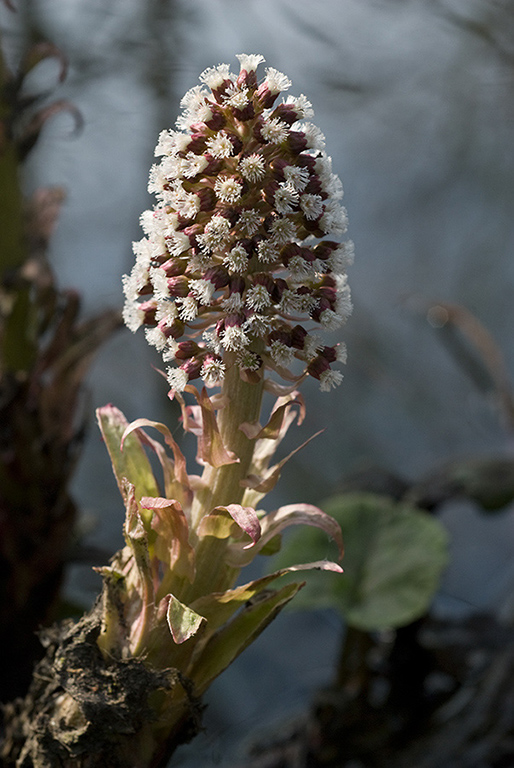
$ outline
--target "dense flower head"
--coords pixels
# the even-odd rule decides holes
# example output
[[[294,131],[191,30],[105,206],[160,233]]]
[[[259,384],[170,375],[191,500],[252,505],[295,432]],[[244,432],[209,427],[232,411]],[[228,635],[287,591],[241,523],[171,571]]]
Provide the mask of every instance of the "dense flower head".
[[[340,242],[328,238],[343,236],[347,228],[346,210],[340,205],[342,185],[324,151],[325,137],[309,120],[314,113],[306,96],[277,98],[292,85],[285,75],[270,67],[259,83],[256,69],[264,60],[260,54],[240,54],[240,74],[234,75],[226,63],[207,69],[200,75],[200,83],[184,95],[176,130],[161,131],[155,153],[161,160],[150,171],[149,190],[158,198],[154,208],[141,214],[141,225],[146,237],[133,245],[136,261],[130,274],[124,276],[124,320],[132,332],[144,324],[147,339],[171,364],[167,378],[173,390],[180,391],[193,379],[200,378],[209,386],[221,383],[228,365],[238,365],[243,376],[253,381],[270,368],[291,383],[309,375],[319,380],[322,391],[340,383],[343,374],[332,365],[346,362],[345,345],[326,346],[315,332],[317,324],[330,332],[344,324],[352,308],[345,270],[354,257],[352,241]]]

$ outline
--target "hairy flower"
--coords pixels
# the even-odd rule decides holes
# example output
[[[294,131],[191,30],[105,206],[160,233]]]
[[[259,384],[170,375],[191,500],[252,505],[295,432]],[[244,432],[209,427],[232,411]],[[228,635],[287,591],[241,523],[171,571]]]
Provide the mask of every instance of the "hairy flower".
[[[353,243],[324,239],[347,231],[347,214],[341,206],[342,186],[324,149],[325,136],[310,120],[314,113],[306,96],[288,96],[278,103],[279,94],[291,87],[288,77],[270,67],[259,84],[256,69],[265,60],[259,54],[239,54],[240,74],[234,75],[226,63],[207,69],[200,76],[201,84],[186,92],[176,130],[161,131],[155,153],[161,161],[151,169],[149,186],[159,202],[140,217],[145,237],[134,245],[136,262],[130,274],[124,277],[125,321],[131,331],[146,325],[148,342],[178,367],[168,370],[168,380],[173,389],[182,391],[189,381],[199,377],[210,386],[222,380],[230,365],[262,377],[268,367],[291,382],[309,375],[319,380],[322,391],[338,384],[343,376],[331,366],[345,361],[345,356],[319,343],[314,349],[304,324],[332,331],[344,324],[352,308],[345,272],[353,259]],[[203,338],[184,362],[182,340],[203,334]],[[291,343],[292,327],[302,329]]]

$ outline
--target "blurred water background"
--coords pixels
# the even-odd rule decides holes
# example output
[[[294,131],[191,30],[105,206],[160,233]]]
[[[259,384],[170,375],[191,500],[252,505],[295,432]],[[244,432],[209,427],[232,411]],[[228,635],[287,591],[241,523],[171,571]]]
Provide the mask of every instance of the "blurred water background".
[[[61,285],[81,291],[85,313],[122,304],[120,276],[132,267],[131,241],[141,238],[138,215],[153,203],[145,188],[158,132],[173,125],[182,93],[197,83],[201,70],[222,61],[236,68],[235,53],[263,53],[268,63],[293,79],[292,94],[305,93],[314,104],[316,124],[324,131],[335,171],[342,177],[357,261],[349,274],[356,309],[342,335],[350,355],[342,387],[328,394],[319,393],[315,381],[303,388],[309,410],[305,424],[288,438],[283,455],[320,428],[327,430],[290,462],[269,504],[302,501],[320,503],[349,471],[375,464],[413,479],[451,457],[513,450],[490,393],[478,390],[426,318],[425,301],[462,303],[488,327],[503,351],[508,369],[514,370],[512,330],[514,319],[514,6],[504,0],[252,0],[18,0],[16,15],[0,8],[1,34],[13,66],[30,40],[45,38],[59,47],[70,62],[69,76],[52,96],[70,100],[83,114],[84,129],[75,137],[70,116],[63,113],[48,123],[25,172],[27,192],[41,185],[63,185],[67,198],[52,245],[51,260]],[[279,619],[211,690],[206,718],[207,734],[176,755],[174,766],[231,765],[238,742],[264,726],[303,711],[314,689],[329,682],[341,633],[340,619],[328,611],[305,615],[289,613]],[[444,515],[452,534],[452,563],[442,589],[444,610],[458,612],[505,600],[513,586],[514,516],[509,512],[486,520],[468,505],[451,505]],[[142,336],[123,331],[104,347],[90,377],[88,410],[110,401],[123,410],[129,420],[142,416],[166,421],[181,434],[163,381],[150,366],[160,363]],[[96,522],[87,539],[111,552],[121,544],[122,504],[92,417],[87,444],[73,487],[87,520]],[[68,595],[83,602],[92,601],[99,588],[99,578],[86,567],[76,567],[70,577]],[[56,83],[57,63],[47,60],[32,76],[34,92]]]

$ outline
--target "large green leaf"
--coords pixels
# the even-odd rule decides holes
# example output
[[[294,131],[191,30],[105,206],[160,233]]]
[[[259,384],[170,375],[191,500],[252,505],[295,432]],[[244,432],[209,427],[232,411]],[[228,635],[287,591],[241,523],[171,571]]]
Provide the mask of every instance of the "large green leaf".
[[[97,419],[112,462],[113,469],[121,492],[126,501],[126,488],[123,481],[124,477],[135,486],[137,500],[143,496],[154,497],[160,497],[160,491],[147,456],[140,440],[136,434],[131,434],[124,440],[123,451],[121,447],[121,439],[129,423],[121,412],[111,404],[97,409]]]
[[[321,607],[329,605],[337,608],[352,626],[369,631],[398,627],[410,623],[426,611],[438,587],[441,575],[448,559],[448,535],[441,523],[431,515],[414,507],[398,503],[387,497],[373,494],[356,493],[334,496],[322,505],[325,511],[336,519],[341,525],[345,545],[344,574],[339,576],[313,574],[296,605]],[[278,561],[280,566],[292,561],[330,557],[329,543],[326,536],[317,531],[300,530],[289,540]]]
[[[283,607],[291,600],[302,586],[302,584],[294,583],[285,586],[279,590],[267,590],[256,595],[255,600],[250,602],[226,625],[219,630],[211,637],[194,663],[192,669],[188,671],[188,675],[194,682],[196,691],[200,696],[216,677],[227,668],[242,651],[255,640],[258,636],[278,614]]]

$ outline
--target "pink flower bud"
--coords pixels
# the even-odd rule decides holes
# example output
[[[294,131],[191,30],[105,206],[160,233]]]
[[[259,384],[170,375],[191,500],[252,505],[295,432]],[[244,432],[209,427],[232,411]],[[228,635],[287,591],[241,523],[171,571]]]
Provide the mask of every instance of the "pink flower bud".
[[[201,369],[202,369],[203,361],[204,360],[193,357],[185,362],[179,366],[181,370],[185,371],[188,376],[188,380],[193,380],[199,377]]]
[[[198,353],[200,349],[196,343],[192,340],[185,340],[187,341],[180,342],[174,356],[178,359],[186,360],[192,357]]]

